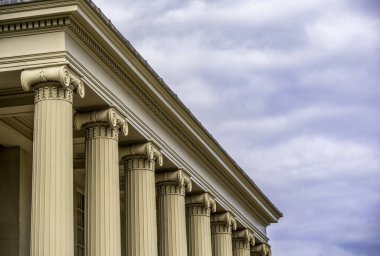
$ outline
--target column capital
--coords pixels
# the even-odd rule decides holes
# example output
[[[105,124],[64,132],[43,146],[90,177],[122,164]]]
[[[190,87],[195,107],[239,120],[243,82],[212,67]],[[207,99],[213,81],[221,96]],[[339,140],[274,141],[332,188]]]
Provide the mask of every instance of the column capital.
[[[175,185],[173,186],[178,186],[180,191],[179,190],[180,194],[185,195],[184,191],[191,192],[192,188],[192,182],[189,175],[183,170],[179,169],[175,171],[168,171],[156,173],[156,182],[157,186],[170,186]]]
[[[119,151],[121,159],[128,162],[128,169],[134,168],[135,169],[144,168],[148,168],[154,171],[156,162],[161,167],[163,163],[163,156],[161,151],[155,143],[151,141],[146,143],[136,144],[128,146],[121,147]]]
[[[225,213],[220,213],[211,215],[211,226],[214,227],[212,230],[213,233],[231,233],[232,230],[236,230],[237,226],[237,223],[235,217],[229,212],[223,212]],[[220,228],[215,228],[215,226],[223,226]]]
[[[187,213],[196,215],[199,214],[205,214],[209,216],[211,212],[215,212],[216,210],[216,202],[214,198],[207,192],[203,193],[186,196],[186,203]],[[189,209],[193,209],[194,210],[189,210]]]
[[[58,84],[65,89],[69,89],[74,90],[82,99],[85,95],[85,91],[83,83],[81,78],[65,65],[64,66],[42,67],[43,68],[31,69],[22,71],[21,76],[21,84],[24,91],[27,91],[39,89],[42,85],[46,85],[50,83],[54,84]]]
[[[270,245],[266,243],[262,244],[256,245],[252,247],[251,248],[251,253],[253,253],[253,255],[262,256],[271,256],[272,254]]]
[[[75,113],[74,118],[74,128],[78,130],[82,129],[84,127],[90,129],[88,130],[93,130],[94,136],[95,136],[97,132],[96,129],[91,128],[98,127],[108,127],[114,129],[120,129],[125,136],[128,135],[128,124],[126,119],[114,108],[108,108],[108,109],[92,111],[88,112],[80,113]]]
[[[235,248],[240,248],[249,249],[250,246],[254,246],[255,244],[255,237],[253,236],[253,232],[247,228],[243,229],[237,230],[232,233],[232,239]]]

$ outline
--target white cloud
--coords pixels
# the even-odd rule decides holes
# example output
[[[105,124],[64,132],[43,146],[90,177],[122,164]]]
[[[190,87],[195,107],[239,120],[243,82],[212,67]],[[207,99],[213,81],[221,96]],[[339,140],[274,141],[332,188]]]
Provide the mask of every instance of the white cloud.
[[[305,0],[172,1],[167,0],[149,1],[115,1],[96,0],[108,16],[168,84],[237,161],[279,207],[286,214],[280,223],[269,228],[274,255],[306,255],[315,256],[326,255],[349,256],[355,255],[374,256],[378,254],[380,237],[376,234],[380,228],[377,217],[380,213],[379,179],[380,175],[379,115],[380,79],[379,75],[379,17],[353,7],[353,1],[341,0],[326,1],[314,0]]]
[[[351,13],[339,13],[331,11],[327,11],[327,13],[320,16],[317,20],[306,26],[306,32],[311,44],[315,44],[315,46],[321,50],[347,52],[345,51],[354,49],[361,52],[368,50],[372,50],[378,47],[379,39],[379,32],[380,26],[379,22],[368,17],[362,16],[358,14],[354,15]]]

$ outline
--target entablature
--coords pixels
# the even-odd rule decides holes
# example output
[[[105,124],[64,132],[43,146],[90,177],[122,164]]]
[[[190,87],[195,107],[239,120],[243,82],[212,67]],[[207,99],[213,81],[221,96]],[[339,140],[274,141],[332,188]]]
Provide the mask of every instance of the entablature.
[[[42,34],[48,32],[63,32],[65,40],[63,47],[60,51],[46,53],[42,56],[22,56],[16,61],[24,65],[14,65],[14,70],[27,67],[31,60],[35,61],[33,67],[40,65],[50,65],[44,58],[51,55],[51,61],[55,58],[68,65],[85,79],[93,94],[99,94],[97,100],[103,104],[116,107],[124,114],[129,117],[131,125],[147,139],[154,138],[163,149],[163,153],[168,160],[178,165],[186,168],[203,190],[209,191],[214,195],[219,205],[235,214],[237,220],[255,231],[262,242],[266,242],[265,229],[257,229],[256,224],[266,226],[277,221],[283,215],[279,211],[220,146],[187,109],[163,81],[137,52],[90,1],[62,1],[51,0],[47,1],[38,1],[25,5],[8,6],[0,10],[0,40],[4,37]],[[114,84],[122,85],[125,94],[130,94],[152,118],[143,120],[137,115],[133,115],[125,102],[119,99],[119,89],[112,88],[107,81],[111,76]],[[76,47],[80,48],[93,56],[94,63],[107,69],[109,77],[101,79],[82,63],[79,54],[73,53]],[[163,130],[161,134],[153,130],[147,122],[155,123],[154,127],[160,126]],[[160,138],[163,133],[172,136],[171,141]],[[252,219],[246,218],[247,214],[254,216],[258,223],[252,223]],[[6,60],[0,58],[0,67]],[[200,169],[207,170],[200,175]],[[81,102],[76,108],[83,107]],[[186,158],[183,152],[190,156]],[[21,11],[22,15],[15,15]],[[69,42],[74,41],[77,46]],[[198,165],[191,165],[195,161]],[[213,184],[220,184],[217,188]],[[178,147],[182,149],[179,153]],[[192,162],[187,161],[191,158]]]

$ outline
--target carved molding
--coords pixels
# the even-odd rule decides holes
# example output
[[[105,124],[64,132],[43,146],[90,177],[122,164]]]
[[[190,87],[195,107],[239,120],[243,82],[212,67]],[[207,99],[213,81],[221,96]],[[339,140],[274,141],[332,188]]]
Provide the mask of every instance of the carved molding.
[[[126,119],[119,114],[117,110],[113,108],[108,109],[95,111],[83,113],[75,113],[74,118],[74,128],[79,130],[86,127],[88,131],[92,127],[107,126],[116,129],[120,129],[125,136],[128,135],[128,123]]]
[[[94,39],[78,24],[69,16],[57,16],[55,17],[34,17],[33,20],[11,21],[0,25],[0,34],[7,34],[5,33],[19,32],[45,30],[53,28],[69,28],[85,45],[91,49],[94,54],[123,81],[128,88],[157,116],[175,135],[181,138],[190,145],[196,147],[192,141],[182,136],[181,132],[175,124],[154,102],[130,77],[130,75],[110,57]],[[267,237],[261,232],[253,226],[252,227],[261,239],[259,240],[266,241]],[[244,216],[237,213],[239,217],[244,219]],[[158,76],[158,80],[163,81]],[[141,57],[141,61],[144,62],[144,61]]]
[[[163,163],[163,156],[161,151],[151,140],[150,142],[122,147],[120,147],[119,152],[121,158],[126,164],[126,169],[137,169],[141,168],[154,170],[156,162],[161,167]]]
[[[272,256],[271,248],[269,244],[265,243],[264,244],[256,245],[252,247],[251,248],[251,253],[256,254],[259,256]]]
[[[85,90],[81,78],[72,71],[66,66],[57,66],[53,67],[47,67],[35,69],[26,70],[22,71],[21,76],[21,84],[24,91],[29,91],[33,89],[40,91],[39,89],[43,87],[54,87],[58,88],[60,87],[55,85],[58,84],[65,89],[74,90],[82,99],[85,95]],[[54,97],[44,97],[45,95],[49,96],[54,95],[52,90],[52,94],[45,94],[43,90],[40,94],[40,100],[47,99],[51,99]],[[47,86],[50,82],[51,84]]]
[[[252,246],[256,245],[255,244],[255,239],[251,230],[247,229],[240,229],[242,230],[237,230],[232,233],[232,239],[235,240],[240,240],[245,242]]]
[[[106,138],[113,139],[117,141],[118,141],[119,136],[119,132],[118,128],[114,128],[102,126],[94,126],[92,127],[88,127],[86,130],[86,140],[88,140],[96,138]]]
[[[230,212],[226,212],[224,213],[220,213],[211,215],[211,225],[214,226],[218,225],[222,225],[226,227],[228,232],[229,232],[230,234],[231,230],[236,230],[237,226],[237,223],[235,218]]]
[[[35,89],[34,103],[36,104],[37,102],[45,100],[63,100],[72,103],[73,101],[73,91],[70,89],[61,87],[51,86],[46,86],[44,87],[40,87]]]
[[[159,186],[173,185],[173,184],[185,189],[186,189],[187,192],[191,192],[192,188],[192,182],[189,175],[186,174],[184,170],[180,169],[176,171],[170,171],[157,173],[156,176],[156,184]]]
[[[186,196],[186,201],[185,201],[188,214],[192,214],[196,212],[201,209],[207,210],[206,211],[206,215],[210,215],[211,212],[215,212],[216,210],[216,202],[214,198],[208,193],[206,192],[207,193],[197,194]],[[191,210],[193,209],[198,209],[197,211]]]

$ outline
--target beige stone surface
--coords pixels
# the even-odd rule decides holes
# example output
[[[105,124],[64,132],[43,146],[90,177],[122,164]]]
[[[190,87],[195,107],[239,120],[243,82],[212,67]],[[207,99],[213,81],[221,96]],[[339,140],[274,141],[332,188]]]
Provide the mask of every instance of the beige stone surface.
[[[270,245],[265,243],[266,244],[261,244],[251,247],[251,256],[272,256],[271,248]]]
[[[118,248],[117,222],[106,224],[117,212],[117,204],[111,205],[112,200],[101,199],[97,192],[113,199],[116,190],[111,186],[116,176],[103,170],[113,170],[114,155],[106,155],[116,147],[113,141],[95,138],[91,141],[83,137],[84,132],[72,132],[73,92],[84,97],[84,87],[80,77],[86,82],[86,100],[75,98],[74,110],[80,111],[107,106],[116,107],[120,112],[97,112],[95,116],[84,114],[73,126],[81,127],[113,137],[117,134],[112,127],[118,126],[126,135],[129,126],[119,113],[127,116],[131,126],[130,138],[121,138],[120,145],[127,145],[153,139],[159,144],[165,154],[164,168],[169,171],[184,165],[194,181],[194,188],[197,192],[207,191],[217,197],[219,211],[230,211],[239,221],[239,225],[252,229],[259,243],[266,243],[268,239],[266,229],[270,223],[276,223],[283,215],[199,123],[147,63],[98,11],[89,1],[39,1],[11,6],[2,6],[0,21],[0,45],[0,103],[0,144],[7,146],[18,146],[32,153],[32,140],[33,124],[28,125],[33,116],[33,103],[29,94],[20,91],[20,72],[22,88],[26,91],[35,91],[33,181],[32,255],[72,256],[73,252],[72,188],[73,136],[76,143],[74,150],[75,175],[82,185],[85,178],[84,162],[94,170],[94,176],[86,178],[92,186],[91,206],[96,208],[87,218],[94,220],[89,226],[110,227],[109,234],[94,231],[93,241],[86,244],[97,246],[96,250],[104,253],[103,248]],[[125,230],[126,255],[155,255],[165,248],[172,251],[167,254],[183,254],[184,243],[182,214],[173,213],[173,209],[182,209],[183,200],[179,197],[165,196],[156,197],[155,166],[163,163],[162,154],[153,143],[144,143],[121,148],[125,166],[125,189],[122,200],[127,200],[121,229]],[[223,226],[213,232],[210,226],[210,212],[215,211],[215,203],[205,197],[193,195],[186,200],[185,222],[187,226],[186,236],[191,246],[187,245],[190,255],[210,255],[212,250],[227,248],[227,252],[232,250],[232,237],[222,236]],[[165,191],[178,191],[175,185],[164,185]],[[19,247],[27,251],[27,236]],[[91,153],[84,154],[84,144],[91,148]],[[172,243],[162,241],[172,236],[176,238]],[[95,219],[101,211],[103,220]],[[165,223],[172,232],[161,227]],[[263,253],[270,254],[264,245]],[[117,239],[109,240],[113,233]],[[161,208],[156,209],[156,199]],[[24,236],[29,231],[25,225]]]
[[[22,71],[21,77],[22,88],[27,91],[33,89],[35,93],[35,109],[34,120],[33,153],[31,233],[31,256],[70,256],[74,255],[73,226],[73,139],[72,123],[73,115],[72,103],[73,99],[73,90],[77,90],[81,96],[84,96],[84,89],[80,79],[65,66]]]
[[[127,135],[127,122],[112,108],[109,109],[75,114],[74,119],[74,126],[78,129],[85,128],[86,132],[86,182],[85,191],[86,205],[85,226],[85,243],[86,247],[85,252],[87,256],[97,256],[108,255],[121,256],[120,206],[119,171],[118,137],[119,129],[122,129],[125,135]]]
[[[120,148],[120,153],[125,166],[125,176],[126,232],[126,256],[157,256],[157,227],[156,204],[155,181],[155,168],[156,164],[162,165],[162,156],[161,152],[153,142],[143,143]]]
[[[254,246],[255,242],[255,240],[252,231],[248,229],[239,229],[241,230],[234,231],[232,234],[233,254],[233,256],[250,256],[250,250],[251,246]]]
[[[186,214],[187,230],[188,252],[188,256],[196,256],[200,255],[207,256],[212,256],[211,234],[210,217],[211,212],[216,212],[216,204],[214,198],[208,193],[203,193],[201,194],[191,195],[186,197]]]
[[[213,256],[232,256],[232,231],[237,229],[236,228],[237,223],[233,215],[229,212],[225,212],[223,213],[213,214],[211,217],[211,226],[212,244]]]
[[[192,188],[192,184],[189,176],[182,170],[175,171],[156,173],[156,179],[158,198],[157,202],[158,214],[158,256],[187,256],[186,224],[185,211],[185,196],[186,192],[190,192]]]

